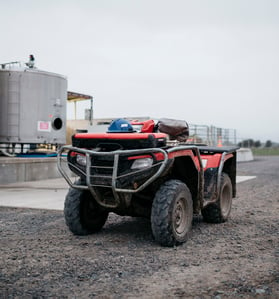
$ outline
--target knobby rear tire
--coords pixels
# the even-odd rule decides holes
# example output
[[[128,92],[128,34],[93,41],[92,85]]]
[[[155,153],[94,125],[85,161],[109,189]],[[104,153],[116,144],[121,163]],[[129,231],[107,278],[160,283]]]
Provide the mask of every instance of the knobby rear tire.
[[[220,193],[218,198],[216,202],[215,203],[211,203],[201,210],[203,217],[204,221],[210,223],[222,223],[227,221],[229,217],[231,211],[232,201],[232,196],[233,192],[232,185],[230,178],[226,173],[222,173],[221,176]]]

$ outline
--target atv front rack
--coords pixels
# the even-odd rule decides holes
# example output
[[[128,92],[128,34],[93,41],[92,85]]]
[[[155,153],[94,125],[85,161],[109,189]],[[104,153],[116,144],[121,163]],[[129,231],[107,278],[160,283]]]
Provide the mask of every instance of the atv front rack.
[[[174,151],[192,150],[197,158],[202,173],[203,167],[198,148],[195,146],[180,146],[167,149],[157,148],[149,148],[137,150],[119,150],[108,152],[100,152],[96,150],[88,150],[67,145],[61,147],[58,151],[57,163],[58,169],[69,185],[73,188],[84,190],[89,190],[99,204],[106,207],[115,208],[119,205],[119,193],[126,193],[130,194],[142,191],[144,189],[154,181],[161,176],[168,166],[170,161],[169,156]],[[120,173],[121,158],[126,157],[137,157],[135,156],[142,157],[148,156],[153,158],[153,164],[142,169],[132,169],[128,172]],[[115,201],[115,203],[104,203],[99,193],[100,186],[102,188],[109,188],[112,190]],[[68,157],[70,152],[81,155],[85,157],[85,164],[83,168],[75,163],[71,163]],[[146,177],[139,184],[135,183],[127,187],[121,186],[121,181],[127,179],[128,181],[133,177],[143,176],[142,175]],[[112,161],[111,165],[94,165],[95,161],[99,158],[107,158]],[[76,174],[84,179],[85,185],[76,184],[70,174],[72,172]],[[202,182],[202,178],[200,176],[200,182]]]

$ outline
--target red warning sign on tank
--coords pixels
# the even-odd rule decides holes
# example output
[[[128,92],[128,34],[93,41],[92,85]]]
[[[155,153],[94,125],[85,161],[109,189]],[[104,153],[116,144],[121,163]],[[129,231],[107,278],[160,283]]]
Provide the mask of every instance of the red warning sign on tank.
[[[38,121],[38,131],[45,132],[50,132],[51,130],[51,122],[45,121]]]

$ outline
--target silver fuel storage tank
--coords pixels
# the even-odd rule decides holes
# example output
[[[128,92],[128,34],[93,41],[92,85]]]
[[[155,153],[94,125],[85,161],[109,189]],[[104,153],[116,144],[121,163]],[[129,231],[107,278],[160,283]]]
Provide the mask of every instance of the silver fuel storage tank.
[[[0,144],[53,144],[57,145],[66,143],[66,112],[67,90],[67,78],[58,74],[43,71],[33,68],[19,68],[17,69],[0,69]]]

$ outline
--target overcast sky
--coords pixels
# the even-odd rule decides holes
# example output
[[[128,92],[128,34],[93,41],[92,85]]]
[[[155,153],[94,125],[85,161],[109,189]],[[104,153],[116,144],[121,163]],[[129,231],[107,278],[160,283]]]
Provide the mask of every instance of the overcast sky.
[[[183,119],[191,123],[236,129],[238,138],[251,138],[263,141],[270,140],[279,142],[279,0],[273,0],[118,0],[80,0],[76,1],[64,0],[0,0],[1,15],[0,20],[0,63],[19,60],[27,61],[30,53],[36,57],[36,65],[39,69],[64,75],[68,77],[68,90],[92,95],[94,99],[94,118],[133,116],[165,117]]]

